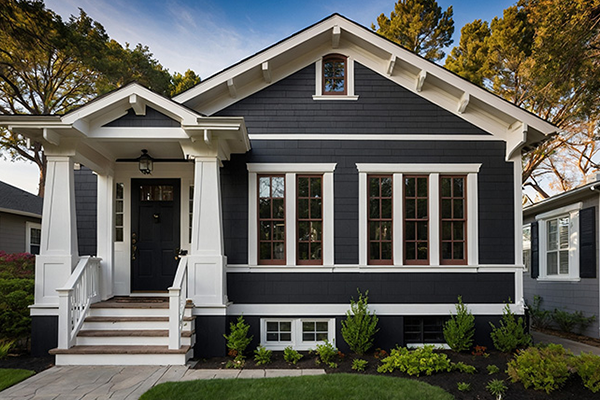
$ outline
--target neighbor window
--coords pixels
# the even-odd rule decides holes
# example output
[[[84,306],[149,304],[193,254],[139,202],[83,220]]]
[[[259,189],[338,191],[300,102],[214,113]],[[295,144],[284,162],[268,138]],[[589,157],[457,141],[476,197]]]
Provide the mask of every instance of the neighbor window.
[[[524,270],[529,272],[531,265],[531,224],[527,224],[523,226],[523,256]]]
[[[262,175],[258,177],[258,200],[259,213],[258,217],[259,231],[259,263],[264,264],[285,264],[285,226],[286,222],[285,215],[285,177],[282,175],[276,175],[266,176]]]
[[[569,233],[570,220],[568,215],[558,217],[545,221],[546,227],[546,271],[548,276],[553,275],[568,275],[569,271],[569,243],[570,231]]]
[[[40,253],[41,239],[41,224],[28,222],[26,224],[26,247],[27,245],[26,251],[32,254],[38,255]]]

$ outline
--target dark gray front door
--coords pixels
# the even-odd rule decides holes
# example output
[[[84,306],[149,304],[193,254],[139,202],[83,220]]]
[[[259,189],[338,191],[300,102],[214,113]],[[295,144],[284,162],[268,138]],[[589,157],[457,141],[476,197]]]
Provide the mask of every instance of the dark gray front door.
[[[132,291],[165,291],[172,285],[178,262],[176,255],[177,250],[180,246],[180,179],[132,179],[132,235],[131,240],[132,270],[131,287]]]

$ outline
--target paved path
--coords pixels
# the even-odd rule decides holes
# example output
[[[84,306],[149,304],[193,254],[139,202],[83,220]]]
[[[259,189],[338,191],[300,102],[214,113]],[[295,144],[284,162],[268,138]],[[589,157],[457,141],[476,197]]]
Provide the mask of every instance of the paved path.
[[[539,332],[535,331],[531,331],[531,334],[534,340],[534,343],[554,343],[563,345],[567,349],[571,350],[573,354],[578,355],[582,352],[592,352],[593,354],[600,355],[600,348],[555,336],[546,334]]]
[[[297,369],[249,370],[194,370],[184,366],[66,366],[64,367],[53,367],[38,374],[12,387],[0,392],[0,399],[15,400],[90,400],[94,399],[129,400],[137,399],[144,393],[152,387],[163,382],[205,379],[263,378],[289,376],[314,375],[326,374],[323,369],[309,369],[301,370]]]

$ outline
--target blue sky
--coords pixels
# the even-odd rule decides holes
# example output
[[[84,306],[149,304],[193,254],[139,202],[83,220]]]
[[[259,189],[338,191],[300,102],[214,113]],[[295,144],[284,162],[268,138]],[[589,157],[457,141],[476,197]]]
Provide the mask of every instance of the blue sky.
[[[66,19],[71,15],[78,14],[79,7],[104,26],[109,36],[122,44],[129,43],[134,47],[138,42],[147,45],[158,61],[172,72],[182,72],[190,68],[205,78],[254,53],[336,12],[369,28],[381,13],[388,15],[393,9],[395,0],[309,0],[303,1],[195,0],[45,0],[46,6]],[[454,45],[458,44],[461,27],[476,19],[490,21],[496,16],[501,16],[504,9],[514,4],[517,0],[438,0],[438,4],[445,10],[448,6],[453,5],[455,26]],[[0,180],[37,194],[38,168],[30,163],[12,163],[0,159]]]

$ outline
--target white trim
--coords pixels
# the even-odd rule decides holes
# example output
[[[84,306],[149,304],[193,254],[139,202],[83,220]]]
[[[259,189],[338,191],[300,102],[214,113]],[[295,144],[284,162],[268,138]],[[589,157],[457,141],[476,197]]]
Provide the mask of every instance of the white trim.
[[[440,184],[440,173],[431,173],[429,176],[429,242],[429,265],[440,265],[440,200],[439,202],[440,194],[439,188]]]
[[[574,211],[580,211],[583,206],[582,202],[578,202],[570,205],[559,208],[540,214],[536,215],[535,219],[538,221],[548,219],[559,216],[565,214],[571,213]]]
[[[360,99],[358,95],[351,95],[353,96],[345,95],[313,95],[311,99],[319,101],[324,100],[338,101],[341,100],[349,100],[351,101]]]
[[[516,271],[521,270],[521,266],[515,265],[415,265],[381,266],[368,265],[364,264],[323,266],[319,265],[313,266],[281,265],[259,265],[237,264],[229,264],[226,268],[226,272],[234,273],[239,272],[274,273],[288,272],[291,273],[451,273],[483,273],[488,272],[492,273],[501,272],[515,273]]]
[[[378,141],[382,140],[401,141],[504,141],[492,135],[446,135],[424,134],[372,134],[368,133],[362,134],[333,134],[324,133],[320,134],[248,134],[249,140],[342,140],[374,140]]]
[[[367,212],[368,208],[367,199],[368,194],[367,189],[367,174],[359,174],[359,208],[358,212],[359,226],[359,246],[358,244],[359,262],[360,265],[367,265],[368,261],[368,257],[367,240],[368,236],[367,219]]]
[[[479,236],[478,231],[479,222],[478,205],[478,178],[476,173],[467,173],[467,183],[466,187],[467,195],[467,262],[470,264],[479,264],[479,251],[478,240]]]
[[[396,201],[396,197],[399,193],[402,197],[403,189],[403,173],[393,173],[393,202],[392,207],[393,211],[392,232],[393,236],[392,247],[393,266],[403,266],[403,209],[404,201]],[[367,240],[361,241],[361,245],[367,246]],[[359,174],[359,176],[364,176],[366,181],[366,174]],[[366,202],[366,192],[363,200]],[[367,260],[365,258],[365,264],[367,264]],[[365,225],[366,223],[366,214],[365,216]]]
[[[36,229],[40,230],[40,242],[38,246],[41,250],[41,223],[36,223],[28,221],[26,221],[26,246],[25,251],[29,253],[31,253],[31,229]]]
[[[4,208],[0,208],[0,213],[6,213],[23,216],[31,217],[41,219],[43,215],[29,212],[22,211]]]
[[[319,164],[313,164],[301,163],[297,164],[283,163],[247,163],[248,175],[248,264],[253,267],[258,267],[258,206],[257,199],[258,193],[257,180],[258,174],[285,174],[286,240],[286,265],[291,266],[296,265],[297,250],[296,213],[296,175],[301,174],[323,174],[323,227],[322,238],[323,266],[332,266],[334,262],[334,181],[333,172],[336,167],[337,163]],[[270,266],[262,265],[258,268],[267,268]],[[276,266],[280,269],[284,266]]]
[[[411,173],[416,173],[431,174],[435,173],[444,174],[454,174],[477,173],[479,170],[482,164],[452,164],[448,163],[440,164],[422,164],[418,163],[408,164],[396,164],[374,163],[356,163],[357,168],[360,173],[402,173],[406,174]]]
[[[232,315],[258,316],[267,317],[287,316],[286,318],[297,316],[302,317],[309,315],[317,318],[321,317],[344,316],[349,308],[349,304],[233,304],[228,307],[227,314]],[[417,316],[426,315],[442,315],[446,316],[455,313],[455,304],[369,304],[369,310],[380,316],[385,315],[413,315]],[[473,315],[502,315],[505,304],[465,304]],[[523,315],[524,311],[522,304],[508,304],[511,311],[519,315]]]
[[[325,318],[321,317],[313,318],[309,317],[297,318],[281,317],[283,318],[260,318],[260,345],[269,350],[281,351],[291,345],[293,349],[303,351],[314,349],[319,344],[323,344],[325,341],[303,341],[303,322],[328,322],[328,341],[331,343],[335,343],[335,318]],[[291,322],[291,341],[272,342],[266,341],[267,329],[266,330],[267,322]]]

